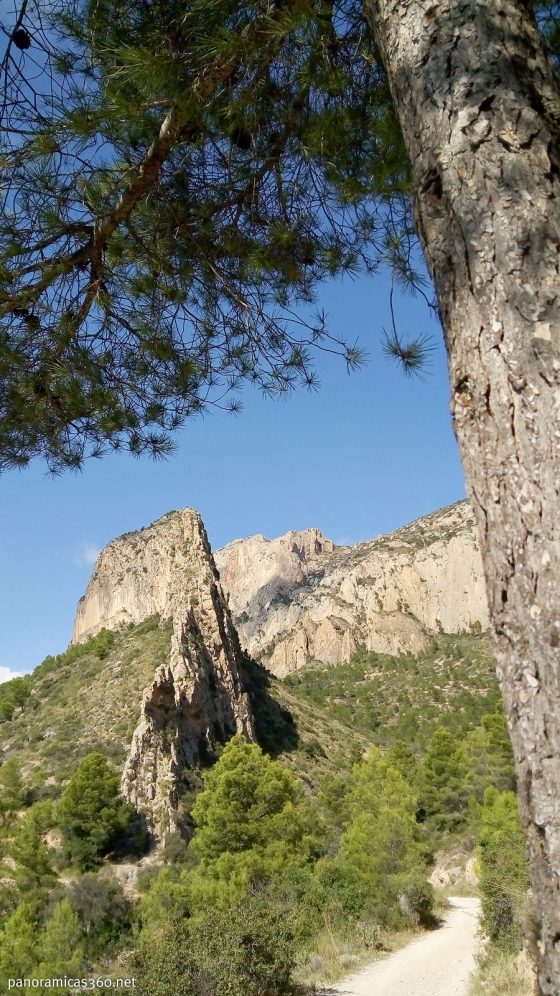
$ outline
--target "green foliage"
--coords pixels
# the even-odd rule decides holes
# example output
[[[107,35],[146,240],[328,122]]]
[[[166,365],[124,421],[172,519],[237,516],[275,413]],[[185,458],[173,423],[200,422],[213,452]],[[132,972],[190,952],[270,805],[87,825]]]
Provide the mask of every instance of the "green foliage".
[[[290,865],[307,863],[317,854],[319,844],[316,818],[295,777],[281,763],[271,760],[257,745],[248,743],[237,735],[228,743],[216,765],[205,775],[203,791],[198,796],[191,813],[197,827],[190,848],[200,860],[199,878],[202,884],[208,880],[225,883],[234,895],[252,881],[264,882]]]
[[[134,824],[135,816],[133,807],[122,799],[119,788],[119,778],[102,754],[94,752],[86,756],[79,765],[66,788],[57,807],[57,821],[63,833],[66,853],[81,871],[85,871],[96,867],[101,863],[103,856],[122,846],[127,833]]]
[[[427,920],[431,914],[431,897],[428,888],[424,893],[419,887],[425,877],[426,856],[421,837],[421,830],[416,820],[417,798],[415,791],[397,769],[376,749],[372,749],[365,760],[353,769],[351,784],[345,800],[348,823],[340,842],[340,852],[334,863],[341,878],[342,892],[347,894],[352,911],[356,916],[371,915],[380,923],[396,923],[403,912],[414,912]]]
[[[17,862],[16,881],[19,889],[23,892],[34,890],[43,885],[51,886],[54,882],[54,872],[44,838],[46,833],[53,825],[52,805],[46,801],[37,803],[27,810],[14,829],[9,854]]]
[[[515,950],[521,947],[527,929],[529,874],[526,843],[519,817],[517,798],[512,792],[501,792],[489,787],[486,791],[480,819],[479,843],[480,857],[480,887],[482,902],[484,931],[493,943],[501,947]]]
[[[138,979],[137,990],[140,996],[269,996],[289,996],[296,991],[291,980],[295,957],[290,911],[280,906],[275,907],[265,894],[249,895],[225,909],[208,908],[191,919],[165,921],[155,929],[142,933],[131,970]]]
[[[57,35],[56,52],[28,77],[27,61],[13,63],[2,108],[7,160],[6,217],[0,229],[0,265],[5,297],[0,311],[0,373],[3,383],[0,417],[0,466],[21,465],[40,453],[54,470],[79,466],[86,454],[125,446],[132,452],[168,453],[170,435],[182,422],[247,381],[274,395],[287,391],[299,382],[313,387],[310,348],[322,344],[340,353],[351,367],[360,359],[357,348],[329,334],[322,313],[296,319],[293,306],[311,303],[324,277],[373,270],[383,261],[410,275],[409,163],[372,38],[356,3],[268,5],[259,0],[236,7],[227,0],[185,5],[174,0],[164,6],[108,0],[94,4],[43,4],[26,10],[31,37]]]
[[[0,684],[0,722],[11,720],[13,715],[17,708],[23,707],[29,696],[29,690],[30,684],[28,676],[24,677],[17,677],[7,682]]]

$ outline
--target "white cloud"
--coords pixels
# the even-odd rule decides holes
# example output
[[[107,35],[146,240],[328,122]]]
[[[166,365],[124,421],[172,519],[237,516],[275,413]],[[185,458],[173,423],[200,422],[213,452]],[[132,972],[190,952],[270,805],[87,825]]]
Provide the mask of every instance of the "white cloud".
[[[90,567],[94,565],[100,552],[100,548],[94,544],[89,542],[83,542],[74,555],[73,561],[76,566],[83,567]]]
[[[10,667],[0,666],[0,684],[11,680],[14,678],[23,676],[18,672],[12,670]]]

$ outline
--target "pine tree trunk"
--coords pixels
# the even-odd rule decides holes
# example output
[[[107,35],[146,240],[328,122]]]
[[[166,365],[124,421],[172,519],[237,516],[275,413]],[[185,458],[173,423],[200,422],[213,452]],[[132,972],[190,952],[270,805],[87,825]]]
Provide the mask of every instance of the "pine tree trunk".
[[[516,760],[522,816],[528,835],[534,896],[541,930],[540,993],[560,994],[560,274],[560,85],[522,0],[365,0],[413,166],[416,223],[437,290],[448,353],[454,423],[482,542],[495,654]]]

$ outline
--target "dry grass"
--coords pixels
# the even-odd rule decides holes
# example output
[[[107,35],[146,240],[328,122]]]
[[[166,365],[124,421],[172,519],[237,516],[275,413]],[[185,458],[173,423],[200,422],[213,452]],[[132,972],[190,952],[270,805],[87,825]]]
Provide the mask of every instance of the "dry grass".
[[[468,996],[537,996],[536,981],[530,961],[525,952],[518,954],[494,949],[490,949],[483,955],[478,969],[471,982]]]
[[[379,929],[377,942],[373,945],[364,943],[359,930],[354,932],[339,932],[326,923],[323,929],[315,938],[313,950],[307,954],[295,973],[295,981],[303,986],[322,986],[329,985],[357,972],[366,965],[382,958],[408,944],[420,931],[412,928],[392,933]]]

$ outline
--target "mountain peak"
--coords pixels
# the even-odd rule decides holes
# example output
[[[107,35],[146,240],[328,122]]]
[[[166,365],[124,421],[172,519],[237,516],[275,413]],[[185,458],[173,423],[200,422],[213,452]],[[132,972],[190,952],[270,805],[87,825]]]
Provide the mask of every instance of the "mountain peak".
[[[361,644],[374,651],[387,653],[418,652],[426,647],[432,635],[440,631],[457,632],[476,626],[486,628],[488,621],[482,565],[473,514],[468,502],[462,501],[423,517],[390,533],[349,547],[337,546],[316,529],[287,533],[271,542],[259,536],[237,541],[216,552],[215,557],[241,639],[251,654],[264,660],[269,669],[283,676],[311,660],[341,664]]]
[[[251,739],[253,732],[252,716],[239,674],[239,646],[200,514],[191,508],[166,515],[145,528],[114,539],[101,553],[77,611],[73,642],[81,642],[97,634],[102,628],[115,629],[142,621],[157,614],[162,619],[171,619],[173,627],[168,661],[157,669],[152,681],[144,692],[139,722],[134,733],[122,780],[122,792],[142,813],[152,834],[157,838],[177,825],[177,804],[187,771],[213,752],[216,743],[226,741],[237,732],[243,732]]]

